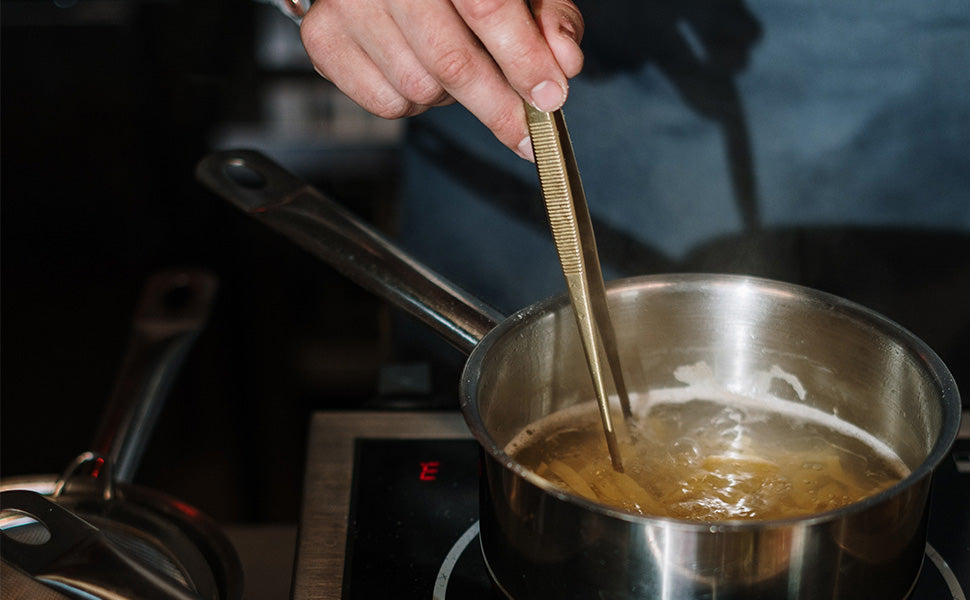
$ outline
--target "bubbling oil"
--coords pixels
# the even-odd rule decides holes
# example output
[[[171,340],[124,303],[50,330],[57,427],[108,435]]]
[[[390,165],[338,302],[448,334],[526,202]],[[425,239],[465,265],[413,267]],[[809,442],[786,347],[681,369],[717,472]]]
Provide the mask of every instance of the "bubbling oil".
[[[714,391],[708,386],[677,388],[673,394],[656,394],[647,407],[639,406],[636,417],[616,427],[625,472],[617,473],[612,467],[595,404],[579,406],[543,420],[515,439],[506,450],[519,463],[561,488],[576,495],[632,513],[708,522],[779,519],[802,516],[840,508],[883,490],[908,475],[908,468],[886,445],[844,421],[801,404],[776,398],[743,396],[722,390]]]

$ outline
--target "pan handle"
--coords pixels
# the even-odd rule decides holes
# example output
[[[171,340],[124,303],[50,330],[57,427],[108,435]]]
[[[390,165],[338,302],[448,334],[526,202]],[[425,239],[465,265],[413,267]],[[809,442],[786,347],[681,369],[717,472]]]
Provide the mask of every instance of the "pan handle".
[[[484,335],[505,318],[502,314],[420,264],[377,231],[300,179],[258,152],[247,150],[229,150],[210,154],[199,163],[195,174],[202,183],[240,209],[283,235],[363,287],[419,319],[465,354],[470,353]]]
[[[130,481],[141,461],[146,445],[166,397],[192,345],[206,324],[217,287],[217,277],[202,269],[170,269],[153,274],[146,283],[135,311],[128,348],[105,413],[92,447],[95,453],[107,459],[108,473],[102,473],[100,478],[111,483]]]

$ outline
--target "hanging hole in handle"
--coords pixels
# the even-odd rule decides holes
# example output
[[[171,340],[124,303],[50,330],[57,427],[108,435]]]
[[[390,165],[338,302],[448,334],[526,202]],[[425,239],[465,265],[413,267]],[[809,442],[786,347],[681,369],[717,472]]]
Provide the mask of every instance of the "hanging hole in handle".
[[[192,304],[196,295],[196,291],[187,277],[186,280],[178,282],[166,291],[161,299],[161,304],[167,312],[181,312]]]
[[[40,546],[49,542],[52,536],[50,531],[45,524],[26,512],[10,509],[0,509],[0,531],[9,538],[20,543],[33,546]]]
[[[235,183],[244,188],[252,190],[260,190],[267,187],[267,181],[264,176],[250,167],[249,167],[243,160],[237,159],[226,164],[223,169],[226,176]]]

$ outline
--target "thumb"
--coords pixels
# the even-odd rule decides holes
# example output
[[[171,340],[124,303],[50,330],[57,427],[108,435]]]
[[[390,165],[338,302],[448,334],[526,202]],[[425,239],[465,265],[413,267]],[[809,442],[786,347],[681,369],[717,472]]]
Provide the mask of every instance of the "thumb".
[[[532,9],[536,22],[540,29],[562,70],[569,79],[578,75],[582,68],[584,60],[583,53],[580,47],[580,43],[584,33],[584,20],[578,8],[571,0],[532,0]]]

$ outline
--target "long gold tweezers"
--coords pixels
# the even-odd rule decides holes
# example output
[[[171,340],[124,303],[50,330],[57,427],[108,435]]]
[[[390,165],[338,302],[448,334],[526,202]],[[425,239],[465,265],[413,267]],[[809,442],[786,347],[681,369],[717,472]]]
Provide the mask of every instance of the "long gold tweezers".
[[[610,408],[606,382],[607,373],[612,373],[613,381],[625,419],[630,416],[629,399],[620,364],[615,333],[609,313],[603,279],[588,208],[573,150],[562,112],[558,110],[550,113],[540,111],[525,103],[529,128],[541,188],[560,262],[562,267],[594,386],[613,468],[618,471],[623,470]],[[601,358],[605,353],[609,366],[608,371]]]

